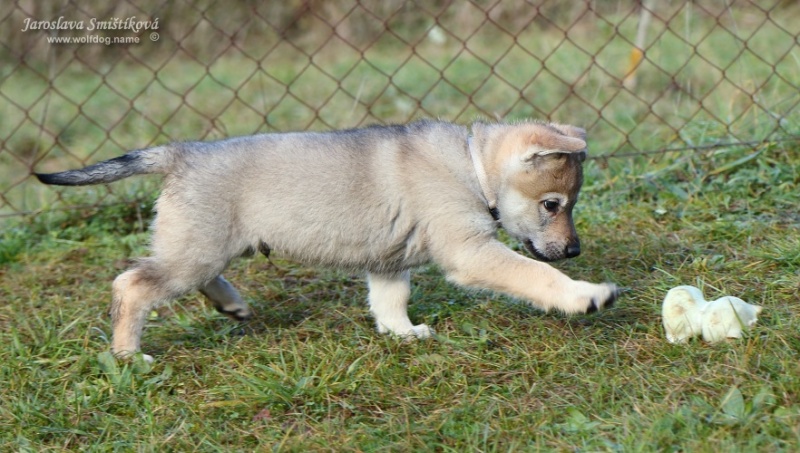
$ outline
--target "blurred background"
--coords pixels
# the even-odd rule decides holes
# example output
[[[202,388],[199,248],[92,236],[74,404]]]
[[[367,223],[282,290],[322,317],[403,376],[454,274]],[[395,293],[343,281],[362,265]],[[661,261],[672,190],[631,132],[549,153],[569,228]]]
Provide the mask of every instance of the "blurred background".
[[[260,132],[334,129],[435,118],[466,124],[476,119],[543,119],[580,125],[588,129],[591,161],[588,176],[600,181],[628,176],[628,184],[640,184],[642,176],[676,165],[700,162],[710,170],[745,164],[766,149],[779,151],[800,141],[800,2],[783,0],[721,1],[508,1],[294,0],[279,2],[198,0],[173,2],[150,0],[114,2],[22,0],[3,9],[0,25],[0,222],[67,208],[138,202],[151,197],[158,182],[138,180],[117,185],[63,190],[41,185],[30,174],[74,168],[135,149],[177,140],[206,140]],[[142,29],[123,28],[137,22]]]

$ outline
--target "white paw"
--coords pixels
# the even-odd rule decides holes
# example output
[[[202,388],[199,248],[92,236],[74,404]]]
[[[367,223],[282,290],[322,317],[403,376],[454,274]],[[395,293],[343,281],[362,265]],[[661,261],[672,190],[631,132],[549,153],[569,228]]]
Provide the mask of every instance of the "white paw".
[[[390,331],[387,327],[382,324],[378,322],[379,323],[376,323],[378,333],[382,334],[386,334],[390,333]]]
[[[573,287],[569,293],[569,299],[564,311],[575,313],[592,313],[612,306],[619,295],[619,291],[616,285],[611,283],[594,284],[582,281],[576,281]]]
[[[409,327],[399,328],[390,328],[381,323],[377,323],[377,329],[380,334],[390,334],[407,339],[423,339],[431,337],[434,333],[432,329],[425,324],[422,324],[414,326],[409,323]]]
[[[419,339],[423,339],[430,338],[434,333],[430,327],[425,324],[420,324],[412,327],[413,336]]]

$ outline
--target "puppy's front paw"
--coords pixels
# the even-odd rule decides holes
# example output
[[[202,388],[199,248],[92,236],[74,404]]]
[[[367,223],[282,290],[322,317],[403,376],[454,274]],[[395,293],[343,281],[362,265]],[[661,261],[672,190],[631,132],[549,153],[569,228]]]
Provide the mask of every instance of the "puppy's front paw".
[[[407,340],[424,339],[431,337],[434,333],[432,329],[425,324],[422,324],[414,326],[409,323],[409,327],[391,329],[378,322],[377,327],[378,332],[382,334],[391,334],[403,338]]]
[[[592,313],[612,306],[620,293],[616,285],[611,283],[595,284],[581,281],[577,281],[571,294],[573,294],[566,311],[576,313]]]
[[[424,339],[428,338],[432,336],[434,332],[430,327],[425,324],[421,324],[412,327],[413,336],[418,339]]]
[[[589,307],[586,309],[586,313],[593,313],[599,310],[612,307],[616,300],[620,292],[616,285],[611,283],[603,283],[605,284],[596,285],[604,288],[601,290],[599,296],[596,296],[591,299]]]

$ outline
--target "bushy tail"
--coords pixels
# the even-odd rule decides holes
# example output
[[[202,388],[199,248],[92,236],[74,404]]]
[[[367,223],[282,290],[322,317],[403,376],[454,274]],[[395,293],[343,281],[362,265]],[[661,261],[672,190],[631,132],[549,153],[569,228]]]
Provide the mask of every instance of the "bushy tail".
[[[146,149],[133,151],[121,156],[104,161],[79,169],[47,174],[34,173],[42,183],[56,185],[75,186],[108,183],[138,174],[167,173],[172,160],[171,149],[167,146]]]

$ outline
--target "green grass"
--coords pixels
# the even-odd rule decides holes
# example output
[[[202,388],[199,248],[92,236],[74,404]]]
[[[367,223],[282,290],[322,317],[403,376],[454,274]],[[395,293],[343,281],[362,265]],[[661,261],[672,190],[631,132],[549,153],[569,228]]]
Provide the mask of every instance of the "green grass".
[[[615,308],[591,317],[540,313],[524,304],[486,292],[468,292],[447,284],[434,266],[414,272],[411,317],[436,328],[437,339],[410,343],[376,334],[367,311],[362,276],[304,267],[277,259],[274,266],[262,258],[241,259],[226,273],[259,314],[245,325],[228,321],[206,306],[199,295],[190,295],[152,316],[143,339],[148,351],[156,356],[156,365],[115,363],[108,355],[109,321],[106,315],[111,279],[146,250],[147,236],[135,220],[143,207],[121,205],[109,210],[81,210],[44,217],[6,232],[1,249],[6,262],[0,270],[0,380],[0,450],[214,450],[455,451],[581,450],[598,451],[795,451],[800,443],[800,314],[796,304],[800,282],[800,246],[796,207],[800,170],[800,147],[784,145],[766,146],[756,158],[734,166],[750,149],[676,155],[670,167],[650,173],[604,170],[591,161],[577,217],[586,252],[580,258],[557,265],[575,278],[614,281],[629,289]],[[710,298],[729,293],[765,307],[760,321],[743,339],[712,345],[696,340],[686,345],[668,344],[660,324],[660,303],[667,289],[678,284],[697,284]]]
[[[414,57],[390,34],[361,52],[317,34],[293,42],[305,51],[321,48],[312,61],[285,42],[259,64],[242,54],[196,60],[165,47],[143,66],[109,58],[99,65],[87,55],[87,68],[7,65],[0,69],[0,115],[7,126],[0,155],[0,213],[45,210],[34,217],[4,219],[0,244],[0,451],[657,451],[797,451],[800,445],[800,198],[800,144],[784,139],[798,133],[798,55],[784,31],[770,23],[750,32],[754,12],[722,14],[718,20],[678,5],[669,31],[656,36],[633,94],[619,88],[630,46],[613,32],[633,37],[636,16],[592,16],[570,28],[569,41],[553,26],[523,31],[515,42],[498,30],[480,30],[465,48],[454,39],[470,36],[472,22],[441,15],[440,24],[452,33],[444,45],[421,39]],[[151,177],[105,187],[54,190],[27,180],[29,166],[54,171],[168,140],[212,138],[270,130],[327,129],[376,122],[402,122],[424,115],[467,123],[476,117],[541,117],[588,126],[592,156],[766,138],[776,139],[753,147],[736,146],[589,160],[576,218],[585,253],[576,259],[555,264],[576,279],[616,282],[627,290],[613,309],[591,316],[550,315],[493,293],[461,290],[447,283],[435,266],[414,272],[411,319],[434,326],[436,339],[409,343],[375,333],[361,276],[260,257],[236,261],[226,274],[258,314],[244,325],[225,320],[194,293],[152,314],[143,338],[146,350],[157,358],[155,364],[116,362],[108,356],[110,283],[137,257],[147,254],[147,230],[158,181]],[[661,325],[660,304],[668,288],[684,284],[699,286],[710,299],[729,294],[765,307],[757,325],[742,339],[711,345],[696,339],[685,346],[668,344]],[[773,20],[789,29],[799,16],[795,6],[773,10]],[[748,51],[725,30],[743,30]],[[412,42],[414,28],[396,31]],[[710,64],[726,68],[726,83]]]

